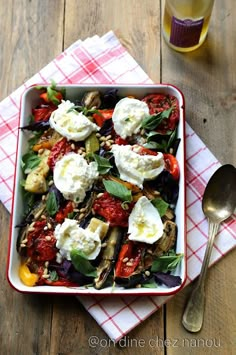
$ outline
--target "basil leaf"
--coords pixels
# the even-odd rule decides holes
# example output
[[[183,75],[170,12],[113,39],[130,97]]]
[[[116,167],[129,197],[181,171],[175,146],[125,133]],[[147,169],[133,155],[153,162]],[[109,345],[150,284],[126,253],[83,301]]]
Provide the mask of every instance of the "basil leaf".
[[[149,116],[143,119],[141,126],[146,129],[149,130],[153,130],[157,128],[164,119],[168,119],[172,111],[172,108],[168,108],[170,109],[165,110],[154,115]]]
[[[167,144],[167,151],[171,146],[172,144],[175,140],[177,136],[177,129],[175,129],[170,136]]]
[[[151,201],[151,202],[158,211],[160,215],[160,217],[164,216],[169,206],[170,205],[161,198],[156,198],[152,200]]]
[[[92,155],[98,166],[98,172],[103,175],[104,174],[108,173],[109,171],[112,167],[112,166],[109,161],[109,160],[94,153],[93,155]]]
[[[40,163],[41,162],[41,158],[36,154],[32,152],[30,152],[25,154],[24,154],[22,158],[21,165],[22,168],[24,173],[27,173],[27,170],[32,170],[36,168]]]
[[[153,262],[151,269],[152,272],[158,272],[160,271],[165,272],[169,271],[174,270],[181,261],[183,257],[183,254],[179,254],[174,256],[169,256],[167,255],[161,256],[155,259]]]
[[[153,141],[153,140],[157,141],[161,138],[165,137],[165,135],[168,139],[168,135],[169,136],[174,132],[169,130],[164,133],[162,133],[154,131],[150,131],[147,136],[147,142]]]
[[[103,180],[103,183],[107,192],[116,197],[117,197],[123,201],[127,202],[131,202],[132,200],[132,195],[131,190],[130,190],[125,186],[118,182],[107,180]]]
[[[144,147],[149,149],[153,149],[161,151],[165,151],[166,149],[166,142],[164,141],[161,143],[156,142],[152,141],[151,141],[148,143],[143,144]]]
[[[52,191],[50,192],[49,192],[46,202],[46,209],[50,216],[54,216],[58,210],[59,208],[55,193]]]
[[[83,275],[92,277],[96,277],[97,275],[96,267],[94,267],[86,257],[84,253],[79,250],[73,249],[70,254],[71,259],[72,263],[77,271],[82,273]]]

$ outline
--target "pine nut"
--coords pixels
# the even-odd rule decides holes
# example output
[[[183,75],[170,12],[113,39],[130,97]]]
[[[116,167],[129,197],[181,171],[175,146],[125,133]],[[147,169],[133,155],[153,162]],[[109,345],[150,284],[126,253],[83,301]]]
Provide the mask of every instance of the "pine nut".
[[[101,136],[99,140],[102,142],[106,141],[106,137],[105,136]]]
[[[127,262],[126,265],[131,267],[132,265],[133,267],[133,263],[131,262]]]
[[[97,198],[99,198],[103,196],[103,193],[99,193],[97,196]]]
[[[86,211],[87,209],[88,208],[84,207],[79,210],[81,213],[82,213]]]
[[[48,274],[44,274],[41,276],[45,279],[47,279],[51,276]]]

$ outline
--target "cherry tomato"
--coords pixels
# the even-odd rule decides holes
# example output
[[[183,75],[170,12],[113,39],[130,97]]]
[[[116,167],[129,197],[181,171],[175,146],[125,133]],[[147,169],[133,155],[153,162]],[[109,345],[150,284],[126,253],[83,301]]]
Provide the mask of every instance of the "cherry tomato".
[[[37,261],[48,261],[54,259],[56,256],[57,251],[56,244],[56,239],[55,239],[53,230],[45,230],[44,228],[46,225],[46,221],[39,221],[34,223],[34,231],[29,232],[27,238],[28,239],[27,244],[27,256],[32,258],[30,259]]]
[[[60,140],[53,146],[49,155],[47,163],[48,163],[49,167],[53,170],[57,161],[58,160],[67,153],[68,153],[74,150],[71,148],[71,144],[68,142],[66,138],[64,138]]]
[[[40,105],[40,106],[32,110],[32,113],[34,117],[34,121],[36,122],[43,121],[48,121],[51,115],[51,113],[57,109],[57,106],[53,105]]]
[[[176,127],[178,123],[179,119],[179,105],[178,101],[176,97],[170,95],[158,94],[149,94],[142,99],[142,101],[146,102],[149,108],[150,115],[153,115],[168,109],[172,108],[172,111],[168,119],[164,119],[161,124],[160,124],[156,130],[157,131],[163,133],[163,134],[169,130],[174,130]]]
[[[55,221],[59,223],[63,223],[64,219],[67,218],[69,213],[73,212],[74,208],[72,201],[69,201],[64,208],[62,208],[56,213],[55,217]]]
[[[163,154],[165,163],[165,169],[172,175],[175,180],[178,180],[180,175],[179,165],[177,160],[176,157],[171,154]]]
[[[102,127],[105,121],[112,118],[112,115],[114,111],[114,109],[102,109],[104,110],[99,110],[98,109],[99,113],[95,113],[94,112],[93,117],[96,123],[99,127]]]
[[[112,226],[116,226],[127,227],[128,225],[128,219],[131,211],[133,207],[133,204],[129,204],[127,209],[123,209],[122,206],[122,201],[119,199],[110,195],[108,192],[106,192],[99,198],[98,198],[94,201],[93,208],[95,212],[96,213],[105,218],[108,223]]]
[[[143,248],[144,248],[143,245],[138,243],[136,244],[131,241],[128,241],[128,243],[124,244],[121,249],[118,258],[115,269],[115,276],[118,277],[129,277],[135,270],[139,264],[141,260],[141,256]],[[127,260],[126,262],[124,261]]]

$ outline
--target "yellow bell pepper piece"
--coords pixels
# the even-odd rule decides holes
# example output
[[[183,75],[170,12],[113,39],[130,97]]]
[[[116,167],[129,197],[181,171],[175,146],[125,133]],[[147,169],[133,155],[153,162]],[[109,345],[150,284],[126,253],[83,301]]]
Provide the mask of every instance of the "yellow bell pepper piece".
[[[19,276],[22,282],[27,286],[34,286],[37,282],[39,278],[39,275],[35,274],[36,273],[31,273],[28,266],[26,264],[22,264],[19,269]]]

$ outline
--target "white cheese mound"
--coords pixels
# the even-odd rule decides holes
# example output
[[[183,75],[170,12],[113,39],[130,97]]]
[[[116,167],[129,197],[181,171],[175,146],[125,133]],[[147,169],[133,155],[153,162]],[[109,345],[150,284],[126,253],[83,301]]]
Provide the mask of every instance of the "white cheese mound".
[[[122,98],[116,105],[112,117],[115,132],[124,139],[128,137],[138,133],[141,127],[142,120],[149,115],[149,110],[148,105],[144,102],[137,99],[131,98]]]
[[[62,100],[62,102],[55,111],[53,111],[51,115],[49,120],[50,126],[64,137],[65,137],[69,140],[78,141],[82,141],[86,139],[93,131],[98,131],[99,127],[88,119],[82,112],[78,113],[75,109],[75,105],[68,100],[66,101]]]
[[[151,180],[155,178],[163,171],[164,167],[164,163],[163,154],[159,151],[157,155],[141,155],[136,152],[143,147],[136,146],[138,147],[127,145],[117,145],[113,145],[111,150],[114,155],[116,165],[120,174],[120,178],[131,183],[143,188],[143,184],[144,180]]]
[[[152,204],[148,198],[143,195],[137,202],[134,207],[129,217],[128,226],[128,235],[129,233],[128,239],[135,241],[143,242],[145,243],[152,244],[162,237],[163,233],[163,223],[160,216],[158,211]]]
[[[54,234],[57,241],[56,246],[59,250],[60,255],[68,260],[71,260],[70,253],[73,249],[78,250],[84,253],[89,260],[93,260],[97,257],[100,252],[101,248],[101,241],[98,231],[93,232],[88,229],[81,228],[76,220],[69,219],[65,219],[63,223],[56,226]]]
[[[86,159],[80,155],[72,152],[63,156],[60,160],[56,162],[53,173],[53,179],[56,187],[63,195],[67,199],[79,203],[83,201],[86,195],[86,192],[91,189],[94,182],[99,176],[97,163],[95,162],[87,163]]]

